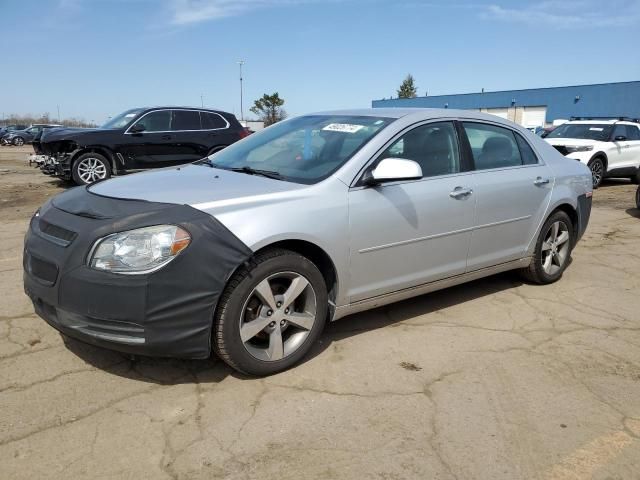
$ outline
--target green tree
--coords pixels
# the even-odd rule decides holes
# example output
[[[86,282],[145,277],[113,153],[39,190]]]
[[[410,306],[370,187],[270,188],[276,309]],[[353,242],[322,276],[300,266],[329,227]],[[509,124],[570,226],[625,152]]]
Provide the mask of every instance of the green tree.
[[[264,123],[265,127],[281,121],[287,117],[287,112],[281,107],[285,103],[284,99],[280,98],[278,93],[276,92],[271,95],[264,94],[260,99],[254,101],[254,106],[249,110],[258,116]]]
[[[402,83],[399,89],[397,90],[398,98],[413,98],[417,97],[417,87],[415,86],[414,77],[409,73]]]

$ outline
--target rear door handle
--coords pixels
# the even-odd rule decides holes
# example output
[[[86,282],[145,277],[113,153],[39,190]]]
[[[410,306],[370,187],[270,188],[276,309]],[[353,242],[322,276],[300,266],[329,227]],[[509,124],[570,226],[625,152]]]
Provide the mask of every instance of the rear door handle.
[[[545,185],[550,183],[550,180],[547,178],[543,179],[542,177],[536,177],[538,178],[534,181],[534,185],[539,186]]]
[[[449,196],[452,198],[457,199],[461,199],[466,197],[472,194],[473,192],[474,191],[470,188],[462,187],[457,187],[452,191],[450,192]]]
[[[161,139],[166,140],[170,140],[172,138],[171,135],[163,135],[162,134]]]

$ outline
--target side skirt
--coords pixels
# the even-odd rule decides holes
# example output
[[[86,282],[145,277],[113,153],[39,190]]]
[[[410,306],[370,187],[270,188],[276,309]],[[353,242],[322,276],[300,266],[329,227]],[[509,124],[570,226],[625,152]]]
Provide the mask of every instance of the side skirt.
[[[530,263],[532,257],[525,257],[518,260],[508,262],[474,271],[424,284],[385,294],[363,300],[350,304],[336,307],[332,320],[335,321],[349,315],[390,304],[464,283],[507,271],[527,267]]]

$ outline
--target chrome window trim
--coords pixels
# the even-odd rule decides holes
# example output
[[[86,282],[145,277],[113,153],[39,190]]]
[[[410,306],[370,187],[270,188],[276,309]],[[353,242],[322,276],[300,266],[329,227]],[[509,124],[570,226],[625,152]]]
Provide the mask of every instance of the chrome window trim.
[[[186,132],[190,132],[215,131],[228,129],[231,126],[228,120],[218,113],[215,112],[197,109],[181,108],[160,108],[158,109],[151,110],[145,113],[132,124],[127,128],[124,134],[129,135],[144,133],[152,134],[150,133],[165,133]],[[149,131],[135,132],[130,132],[129,130],[147,115],[160,111],[194,111],[200,113],[202,112],[217,115],[225,121],[226,125],[225,127],[210,129],[184,130]],[[201,124],[202,126],[202,120],[200,120]]]

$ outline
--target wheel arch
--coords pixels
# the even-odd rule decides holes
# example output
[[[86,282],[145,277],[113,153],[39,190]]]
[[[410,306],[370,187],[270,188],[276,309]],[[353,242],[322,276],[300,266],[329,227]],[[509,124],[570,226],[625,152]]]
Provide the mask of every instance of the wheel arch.
[[[85,147],[81,147],[76,150],[73,155],[70,163],[70,167],[73,168],[73,165],[80,156],[89,153],[95,153],[99,154],[103,156],[109,161],[111,169],[111,174],[116,174],[118,170],[114,153],[107,147],[101,146],[87,146]]]
[[[263,246],[253,254],[261,253],[268,250],[278,248],[290,250],[299,254],[310,260],[320,271],[324,279],[329,300],[329,306],[330,320],[333,316],[338,290],[339,281],[338,274],[335,264],[330,256],[326,251],[316,244],[306,240],[294,239],[287,239],[273,242]]]
[[[579,215],[575,207],[568,203],[560,203],[553,208],[546,217],[544,221],[546,222],[552,215],[559,211],[561,211],[567,214],[571,220],[573,233],[573,242],[572,249],[577,242],[580,229],[580,222]]]
[[[209,156],[222,150],[228,146],[229,145],[225,145],[221,144],[222,145],[217,145],[213,147],[208,151],[207,156]]]
[[[602,159],[604,164],[605,170],[605,175],[608,168],[608,157],[604,151],[599,151],[594,154],[593,154],[588,163],[589,163],[595,159],[598,158]]]

